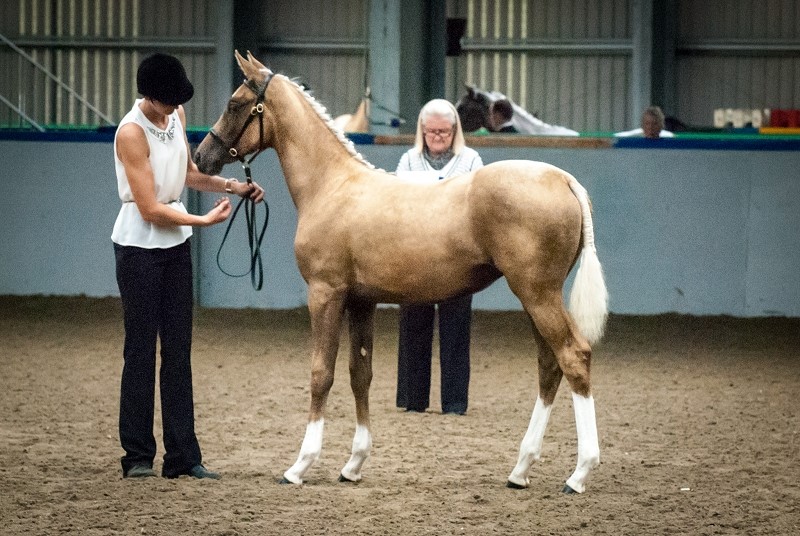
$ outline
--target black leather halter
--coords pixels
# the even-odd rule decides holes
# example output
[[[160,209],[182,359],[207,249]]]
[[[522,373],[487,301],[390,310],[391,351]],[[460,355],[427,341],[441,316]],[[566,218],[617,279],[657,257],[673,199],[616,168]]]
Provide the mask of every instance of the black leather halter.
[[[265,198],[263,202],[265,214],[263,226],[259,232],[257,227],[255,203],[250,199],[243,197],[231,215],[229,222],[216,256],[217,265],[222,272],[231,277],[242,277],[249,274],[253,288],[257,291],[263,287],[263,264],[260,249],[268,224],[269,216],[269,207]],[[248,79],[245,84],[256,96],[254,105],[251,110],[250,114],[239,133],[230,145],[229,154],[240,161],[245,172],[248,184],[252,184],[250,164],[263,150],[264,126],[263,122],[264,102],[267,87],[273,76],[270,71],[262,87]],[[222,268],[220,257],[222,250],[237,214],[244,203],[250,253],[250,265],[247,272],[240,274],[230,273]],[[235,147],[256,116],[259,118],[259,144],[258,149],[249,159],[245,160],[246,155],[239,155]],[[212,128],[209,132],[213,139],[225,148],[226,144]]]
[[[243,84],[255,94],[255,103],[250,112],[249,116],[243,125],[239,133],[230,144],[226,144],[216,131],[211,127],[209,133],[215,141],[224,147],[228,146],[228,153],[233,157],[238,159],[244,168],[248,183],[252,183],[250,164],[263,150],[264,123],[263,122],[264,102],[267,88],[274,74],[269,72],[263,85],[261,86],[249,79]],[[251,123],[257,116],[259,120],[259,145],[257,150],[249,159],[245,160],[246,155],[240,155],[235,147],[238,143]]]

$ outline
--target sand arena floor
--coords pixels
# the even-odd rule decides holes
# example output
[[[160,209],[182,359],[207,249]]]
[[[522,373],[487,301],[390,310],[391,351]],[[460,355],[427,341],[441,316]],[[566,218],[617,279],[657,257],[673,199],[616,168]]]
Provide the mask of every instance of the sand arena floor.
[[[528,323],[521,313],[475,313],[470,411],[464,417],[440,415],[435,371],[432,408],[425,414],[404,414],[394,407],[397,314],[392,309],[378,311],[371,397],[373,451],[358,485],[336,482],[349,453],[355,422],[345,354],[342,350],[329,402],[322,456],[301,486],[278,485],[279,476],[294,462],[302,440],[309,400],[309,323],[306,311],[197,310],[193,357],[197,430],[207,466],[224,474],[221,481],[147,479],[135,481],[121,479],[117,430],[118,390],[123,336],[120,303],[115,299],[1,297],[0,302],[0,534],[161,535],[381,534],[698,535],[800,535],[800,353],[800,319],[758,319],[611,316],[605,340],[594,348],[593,375],[602,462],[590,478],[585,495],[567,496],[559,492],[575,465],[576,436],[569,392],[563,383],[546,433],[542,461],[533,467],[530,489],[518,491],[505,488],[536,397],[536,362]],[[161,452],[159,420],[155,428]]]

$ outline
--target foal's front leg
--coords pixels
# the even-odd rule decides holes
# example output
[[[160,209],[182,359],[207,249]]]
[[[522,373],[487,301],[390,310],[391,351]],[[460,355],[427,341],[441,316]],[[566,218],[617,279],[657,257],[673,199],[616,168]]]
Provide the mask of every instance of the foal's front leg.
[[[282,483],[302,484],[303,476],[319,457],[322,447],[324,423],[324,412],[328,395],[334,380],[335,365],[344,306],[344,291],[323,283],[310,283],[308,295],[312,340],[311,405],[304,439],[296,463],[284,473]]]
[[[348,481],[353,482],[361,480],[361,469],[364,463],[369,456],[372,444],[370,430],[369,407],[369,391],[372,379],[372,360],[375,305],[371,303],[359,302],[348,304],[349,317],[350,353],[349,369],[351,386],[355,399],[357,424],[352,444],[351,457],[342,470],[339,480],[343,482]]]

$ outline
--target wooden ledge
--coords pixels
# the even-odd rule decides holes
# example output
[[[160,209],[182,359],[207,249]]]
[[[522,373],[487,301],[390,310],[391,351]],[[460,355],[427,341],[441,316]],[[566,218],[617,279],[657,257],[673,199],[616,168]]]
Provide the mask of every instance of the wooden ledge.
[[[585,148],[590,149],[613,148],[615,138],[566,136],[539,136],[513,135],[485,135],[479,136],[465,135],[467,147],[516,147],[549,148]],[[401,135],[375,135],[372,142],[377,145],[403,145],[410,146],[414,144],[414,134],[405,134]]]

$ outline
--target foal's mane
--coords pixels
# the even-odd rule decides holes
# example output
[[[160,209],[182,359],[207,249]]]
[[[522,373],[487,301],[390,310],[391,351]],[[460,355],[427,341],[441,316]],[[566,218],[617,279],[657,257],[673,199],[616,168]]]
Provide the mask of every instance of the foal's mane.
[[[315,99],[308,91],[298,84],[295,80],[283,75],[275,73],[279,76],[291,84],[296,90],[300,92],[329,130],[335,135],[337,139],[344,147],[351,156],[372,170],[377,168],[365,159],[356,149],[352,141],[346,137],[343,131],[336,127],[332,119],[325,106]]]

